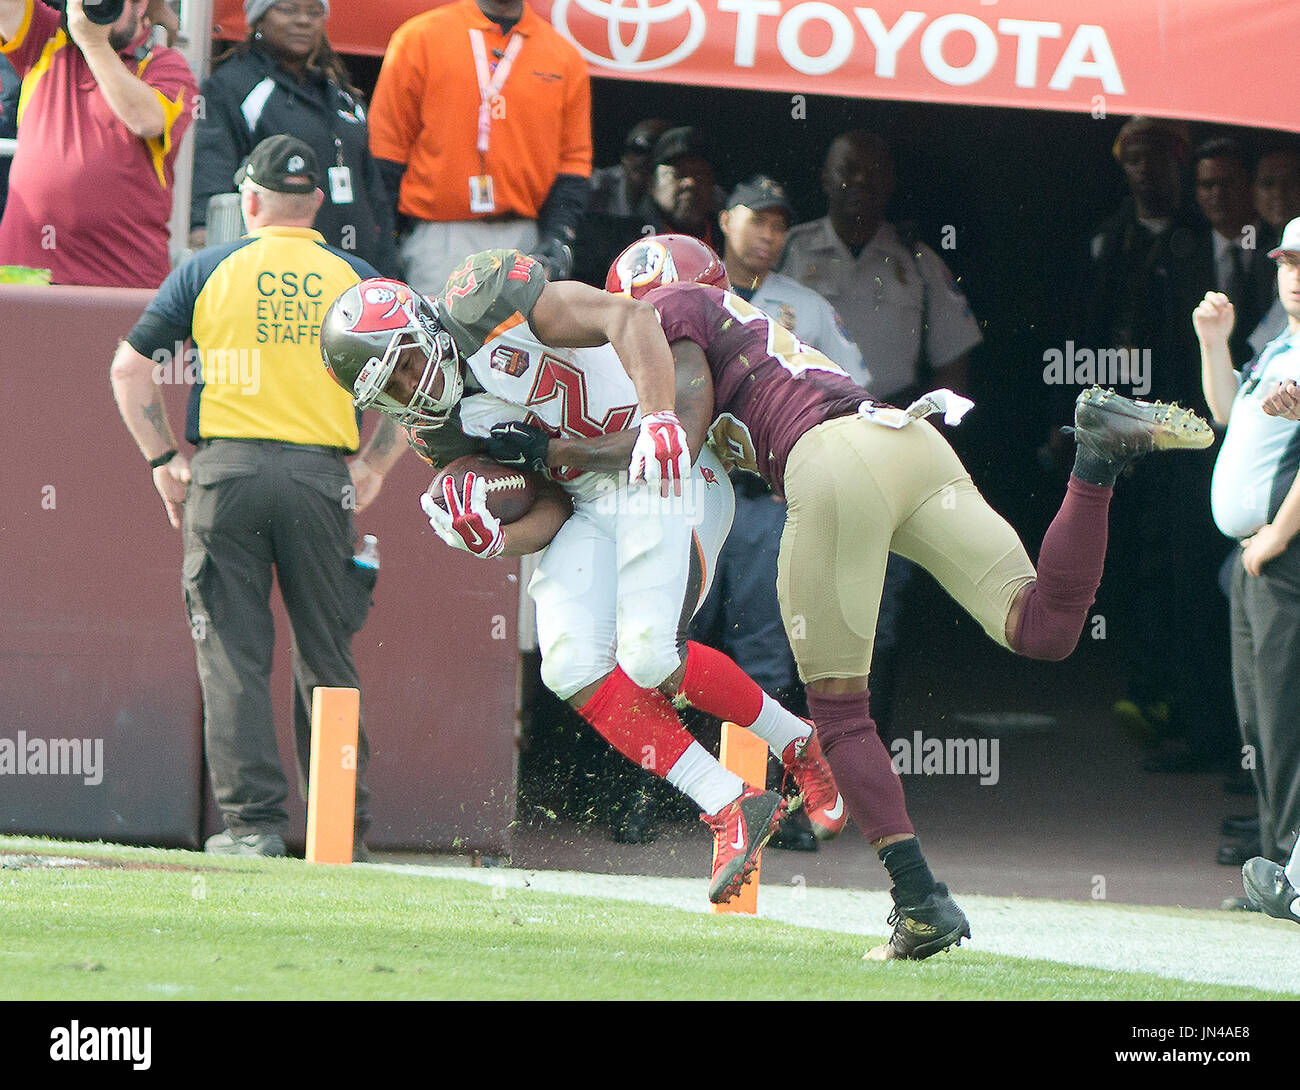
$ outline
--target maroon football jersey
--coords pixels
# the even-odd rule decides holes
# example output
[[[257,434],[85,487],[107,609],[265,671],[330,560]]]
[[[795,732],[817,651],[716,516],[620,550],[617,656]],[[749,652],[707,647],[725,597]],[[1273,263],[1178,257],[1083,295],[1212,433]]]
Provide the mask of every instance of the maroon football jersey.
[[[836,364],[800,341],[777,321],[734,294],[695,283],[673,283],[651,291],[644,298],[655,306],[669,342],[688,338],[703,349],[713,378],[716,422],[709,432],[716,446],[742,468],[759,473],[778,495],[782,493],[787,456],[799,438],[809,429],[829,419],[855,413],[863,401],[876,402]]]

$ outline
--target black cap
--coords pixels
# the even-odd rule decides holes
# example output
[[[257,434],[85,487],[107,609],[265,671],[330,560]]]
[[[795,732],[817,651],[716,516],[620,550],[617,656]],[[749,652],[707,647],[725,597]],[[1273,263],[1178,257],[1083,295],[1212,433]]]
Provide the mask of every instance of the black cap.
[[[672,127],[669,122],[657,119],[647,119],[636,124],[627,134],[624,144],[624,151],[648,156],[652,154],[657,140],[661,135]]]
[[[676,159],[689,155],[712,161],[712,154],[707,142],[693,127],[684,126],[666,130],[654,144],[654,160],[656,165],[670,163]]]
[[[246,179],[265,189],[279,192],[300,194],[313,192],[320,185],[320,173],[317,158],[311,147],[303,141],[288,135],[278,135],[267,138],[259,143],[241,165],[234,177],[235,186],[241,185]]]
[[[773,208],[782,208],[789,217],[793,217],[793,209],[786,196],[784,187],[770,177],[757,175],[735,187],[724,206],[729,210],[741,204],[755,212]]]

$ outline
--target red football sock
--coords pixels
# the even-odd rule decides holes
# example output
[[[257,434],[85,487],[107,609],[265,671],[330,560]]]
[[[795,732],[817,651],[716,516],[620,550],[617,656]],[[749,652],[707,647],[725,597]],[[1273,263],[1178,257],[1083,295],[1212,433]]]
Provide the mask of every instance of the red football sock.
[[[1044,537],[1037,567],[1037,581],[1028,588],[1018,626],[1011,642],[1012,649],[1030,658],[1058,661],[1068,656],[1076,647],[1101,580],[1108,537],[1108,519],[1112,488],[1087,483],[1071,474],[1062,505]]]
[[[580,715],[624,756],[663,778],[695,739],[682,726],[669,700],[656,690],[648,690],[636,686],[621,669],[616,667],[596,693],[578,710]]]
[[[763,691],[736,663],[723,653],[700,643],[688,640],[686,666],[681,691],[694,707],[710,715],[749,728],[758,718],[763,706]]]

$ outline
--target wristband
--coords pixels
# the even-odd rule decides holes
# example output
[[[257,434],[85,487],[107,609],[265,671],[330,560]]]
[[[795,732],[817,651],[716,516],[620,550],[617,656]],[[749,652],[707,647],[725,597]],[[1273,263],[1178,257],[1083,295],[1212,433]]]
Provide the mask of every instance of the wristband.
[[[178,453],[177,448],[172,448],[155,458],[147,461],[151,469],[161,468],[170,462]]]

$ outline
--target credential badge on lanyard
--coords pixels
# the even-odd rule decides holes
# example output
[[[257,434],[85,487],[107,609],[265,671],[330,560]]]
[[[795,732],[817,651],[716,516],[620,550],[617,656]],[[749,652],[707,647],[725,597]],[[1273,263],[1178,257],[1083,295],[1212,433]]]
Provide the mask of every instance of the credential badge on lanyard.
[[[469,178],[470,198],[470,211],[474,213],[490,213],[496,211],[492,176],[486,171],[486,160],[489,144],[493,102],[497,99],[507,79],[514,60],[523,45],[523,36],[513,34],[494,72],[490,73],[483,31],[473,27],[469,31],[480,93],[476,146],[479,153],[480,173]]]

